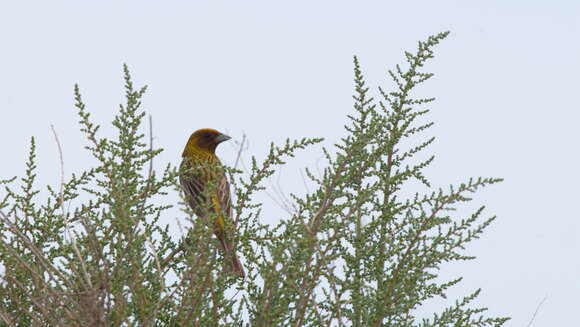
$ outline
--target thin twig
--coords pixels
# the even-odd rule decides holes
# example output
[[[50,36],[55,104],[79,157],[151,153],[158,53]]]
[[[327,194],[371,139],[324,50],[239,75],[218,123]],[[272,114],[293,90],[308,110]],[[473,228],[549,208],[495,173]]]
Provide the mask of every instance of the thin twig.
[[[286,207],[286,211],[291,215],[297,213],[297,209],[295,204],[292,201],[286,194],[283,189],[281,185],[281,175],[282,166],[278,172],[278,175],[276,183],[277,192],[281,201],[284,205]]]
[[[60,205],[62,212],[62,216],[65,220],[65,223],[68,229],[68,220],[65,214],[64,209],[63,203],[64,201],[64,165],[63,154],[61,144],[58,138],[57,134],[55,130],[54,125],[51,124],[51,129],[53,133],[57,146],[59,155],[60,171],[60,190],[59,195],[60,201]]]
[[[150,144],[149,149],[152,154],[153,151],[153,132],[152,117],[153,116],[149,115],[149,138]],[[151,156],[149,163],[148,181],[151,180],[152,175],[153,171],[153,156]]]
[[[310,194],[310,191],[308,186],[307,183],[303,170],[300,170],[301,177],[307,194]]]
[[[9,314],[0,308],[0,319],[7,325],[5,326],[11,327],[15,326],[10,317]]]
[[[182,251],[185,250],[185,238],[169,255],[160,262],[160,267],[164,272],[166,268],[171,262],[172,262],[175,256],[176,255]]]
[[[165,280],[163,276],[163,272],[161,266],[161,265],[158,254],[152,241],[151,240],[147,240],[147,242],[154,258],[156,266],[158,272],[158,276],[159,282],[161,286],[161,292],[165,292],[166,288]],[[150,318],[148,318],[152,320],[150,321],[156,321],[160,307],[161,307],[161,303],[162,302],[158,301],[155,306],[154,310]]]
[[[80,261],[83,272],[88,286],[92,289],[92,282],[87,270],[85,262],[81,255],[76,243],[76,239],[71,232],[68,219],[64,212],[63,199],[64,201],[64,163],[62,149],[58,136],[55,130],[53,125],[50,125],[58,148],[61,168],[61,184],[60,205],[62,209],[63,218],[65,221],[65,228],[69,237],[71,240],[75,253]]]
[[[530,321],[526,326],[526,327],[530,327],[534,320],[540,308],[546,300],[547,298],[547,294],[538,305]]]
[[[149,162],[149,166],[148,173],[147,182],[140,197],[142,200],[139,210],[141,212],[143,212],[146,204],[146,201],[148,197],[152,187],[153,175],[153,132],[152,117],[153,116],[149,115],[149,155],[151,155]],[[134,228],[133,233],[138,229],[139,224],[135,224]]]
[[[234,167],[236,169],[238,164],[241,164],[242,170],[246,175],[251,175],[247,167],[244,162],[242,155],[243,150],[245,150],[249,147],[243,148],[241,145],[237,152],[238,160],[237,158]],[[290,210],[282,203],[276,197],[266,190],[262,191],[278,206],[291,215],[294,213]],[[234,220],[234,226],[237,226],[237,223],[240,217],[238,214]],[[245,133],[242,140],[248,143]],[[268,181],[272,187],[271,181]]]
[[[239,142],[239,148],[237,152],[236,160],[235,160],[233,168],[236,169],[241,157],[242,151],[245,150],[244,147],[244,145],[246,141],[246,136],[245,132],[242,136],[242,140],[243,141]],[[236,143],[238,143],[237,141]]]
[[[257,241],[255,242],[262,241],[269,241],[283,239],[287,238],[285,237],[246,237],[248,238],[244,238],[244,239],[252,241]]]

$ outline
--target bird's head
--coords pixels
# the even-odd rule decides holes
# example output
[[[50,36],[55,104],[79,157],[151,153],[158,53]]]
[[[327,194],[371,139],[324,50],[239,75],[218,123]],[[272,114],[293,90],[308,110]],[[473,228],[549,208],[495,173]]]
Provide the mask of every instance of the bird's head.
[[[214,155],[217,145],[230,139],[231,137],[221,133],[214,129],[207,128],[203,128],[198,130],[191,134],[183,152],[184,157],[195,153],[204,152],[208,152]]]

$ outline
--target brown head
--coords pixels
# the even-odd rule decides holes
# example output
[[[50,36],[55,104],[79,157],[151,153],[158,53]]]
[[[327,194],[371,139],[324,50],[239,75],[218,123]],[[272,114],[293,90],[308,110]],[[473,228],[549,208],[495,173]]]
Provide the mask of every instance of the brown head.
[[[213,129],[208,128],[204,128],[198,130],[191,134],[183,152],[182,156],[184,157],[192,155],[201,153],[205,153],[214,154],[217,145],[232,138]]]

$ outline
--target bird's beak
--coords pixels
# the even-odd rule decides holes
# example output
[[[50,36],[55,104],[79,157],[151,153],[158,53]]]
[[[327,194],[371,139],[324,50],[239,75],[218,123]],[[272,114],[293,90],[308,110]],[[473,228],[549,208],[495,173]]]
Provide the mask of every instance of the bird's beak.
[[[220,143],[228,140],[232,138],[231,137],[227,135],[223,134],[219,134],[216,138],[215,140],[218,144]]]

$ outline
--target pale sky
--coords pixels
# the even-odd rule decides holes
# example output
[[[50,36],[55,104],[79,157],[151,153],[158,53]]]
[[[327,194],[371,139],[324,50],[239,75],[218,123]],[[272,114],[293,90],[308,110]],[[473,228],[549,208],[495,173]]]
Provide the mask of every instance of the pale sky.
[[[576,207],[579,178],[578,81],[580,74],[580,1],[479,1],[479,6],[462,1],[414,1],[410,2],[349,1],[234,2],[164,1],[4,1],[0,3],[0,137],[4,142],[1,180],[23,172],[30,135],[37,138],[40,185],[58,183],[58,159],[50,125],[54,125],[62,142],[67,176],[93,162],[82,148],[86,143],[79,131],[72,95],[73,83],[79,83],[89,110],[105,136],[113,132],[109,123],[123,96],[121,66],[127,62],[137,85],[149,85],[143,108],[153,116],[155,144],[166,149],[156,162],[157,168],[169,161],[177,164],[187,136],[198,127],[214,127],[238,139],[245,132],[250,140],[246,161],[252,154],[262,158],[271,140],[280,144],[285,138],[324,137],[329,147],[344,135],[345,115],[352,112],[352,55],[358,55],[370,86],[389,86],[386,71],[404,60],[403,50],[414,51],[418,40],[448,29],[452,34],[435,49],[437,58],[425,68],[436,74],[420,92],[437,98],[429,117],[436,122],[430,133],[438,138],[430,150],[438,156],[427,172],[436,187],[461,182],[472,176],[504,177],[506,181],[477,195],[475,204],[486,204],[488,215],[496,214],[499,218],[466,252],[479,257],[474,261],[445,266],[444,276],[464,275],[464,281],[449,295],[458,296],[482,287],[483,291],[476,304],[489,307],[493,315],[514,317],[505,326],[526,326],[540,301],[547,296],[532,326],[577,326],[580,288],[580,222]],[[279,180],[286,192],[305,193],[298,169],[315,166],[321,155],[318,147],[305,151],[283,170]],[[279,219],[284,214],[266,196],[266,221]],[[218,150],[225,162],[232,162],[235,154],[229,145]]]

